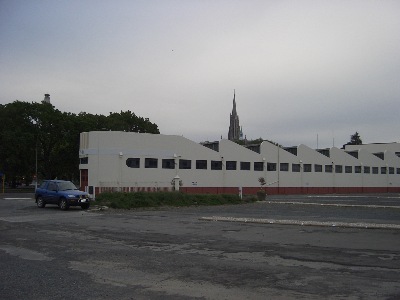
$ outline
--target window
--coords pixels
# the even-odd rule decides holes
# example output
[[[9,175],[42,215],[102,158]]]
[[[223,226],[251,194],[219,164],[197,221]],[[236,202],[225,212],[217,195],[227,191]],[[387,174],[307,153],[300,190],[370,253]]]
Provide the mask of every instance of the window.
[[[312,172],[312,165],[310,164],[304,164],[303,167],[303,171],[306,172]]]
[[[396,173],[399,174],[400,174],[400,168],[395,169],[397,170]]]
[[[325,165],[325,172],[328,173],[332,173],[333,168],[332,165]]]
[[[300,164],[292,164],[292,172],[300,172]]]
[[[394,174],[394,167],[389,167],[389,174]]]
[[[207,169],[207,160],[196,160],[196,169]]]
[[[322,165],[319,164],[315,164],[314,167],[314,171],[317,172],[322,172]]]
[[[126,161],[126,165],[131,168],[140,168],[140,158],[128,158]]]
[[[381,174],[386,174],[387,172],[387,168],[385,167],[381,167]]]
[[[191,169],[191,160],[180,159],[179,162],[179,169]]]
[[[352,168],[353,170],[352,166],[345,166],[345,173],[352,173]]]
[[[254,171],[263,171],[264,169],[264,163],[262,162],[254,162]]]
[[[374,155],[382,160],[384,160],[384,153],[382,152],[378,153],[373,153],[373,155]]]
[[[211,170],[222,170],[222,161],[211,161]]]
[[[158,159],[152,158],[145,158],[145,168],[158,168]]]
[[[175,169],[175,160],[173,159],[162,159],[162,168],[165,169]]]
[[[44,183],[43,181],[39,188],[42,189],[46,189],[46,184],[47,186],[48,181],[44,181]]]
[[[240,169],[243,170],[250,170],[250,162],[240,162]]]
[[[361,173],[361,166],[356,166],[354,167],[355,173]]]
[[[287,163],[280,163],[280,171],[289,171],[289,164]]]
[[[358,158],[358,151],[350,151],[346,153],[348,153],[348,154],[356,158],[357,160]]]
[[[269,163],[268,161],[267,166],[267,171],[275,171],[277,170],[277,166],[276,163]]]
[[[237,169],[236,164],[237,166],[237,162],[235,161],[226,161],[226,170],[235,170]]]
[[[341,165],[335,165],[335,173],[343,173],[343,166]]]
[[[379,174],[379,168],[377,167],[372,167],[372,173],[375,174]]]
[[[370,167],[368,166],[364,166],[364,173],[369,174],[370,174]]]
[[[298,151],[297,147],[288,147],[283,149],[285,150],[292,154],[297,156]]]
[[[53,191],[57,191],[57,187],[56,183],[52,182],[49,182],[48,189],[48,190]]]
[[[88,164],[88,157],[83,157],[81,158],[80,159],[80,164]]]

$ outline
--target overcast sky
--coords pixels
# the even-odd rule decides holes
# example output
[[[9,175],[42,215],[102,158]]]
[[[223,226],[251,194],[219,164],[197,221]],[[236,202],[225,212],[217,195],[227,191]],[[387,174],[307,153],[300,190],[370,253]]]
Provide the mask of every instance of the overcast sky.
[[[241,127],[248,139],[263,138],[288,146],[304,144],[312,148],[321,147],[341,146],[350,140],[350,135],[358,131],[364,143],[400,141],[400,1],[349,1],[185,0],[136,1],[132,0],[67,0],[0,0],[0,105],[18,100],[31,102],[43,100],[45,92],[51,94],[51,103],[61,111],[76,113],[83,112],[101,114],[130,110],[158,125],[161,133],[181,135],[197,142],[227,138],[234,88]]]

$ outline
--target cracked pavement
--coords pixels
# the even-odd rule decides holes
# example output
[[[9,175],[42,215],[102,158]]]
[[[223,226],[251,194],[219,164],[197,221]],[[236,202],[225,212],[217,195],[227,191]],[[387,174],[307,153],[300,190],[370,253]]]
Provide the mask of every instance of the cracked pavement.
[[[398,195],[343,196],[302,196],[268,197],[268,201],[242,205],[209,207],[167,208],[147,210],[130,210],[83,211],[77,207],[65,212],[52,205],[42,209],[36,208],[33,197],[10,194],[0,198],[0,295],[6,299],[268,299],[400,299],[400,231],[396,226],[400,224],[400,200]],[[393,227],[375,229],[365,228],[321,226],[301,226],[301,221],[387,224]],[[293,224],[241,222],[241,218],[291,220]],[[238,219],[234,222],[202,220],[214,216]],[[317,205],[323,203],[340,205]]]

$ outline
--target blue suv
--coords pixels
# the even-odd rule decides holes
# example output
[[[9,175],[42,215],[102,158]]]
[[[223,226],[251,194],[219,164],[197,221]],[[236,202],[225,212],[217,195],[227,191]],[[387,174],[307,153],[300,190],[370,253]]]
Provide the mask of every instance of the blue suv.
[[[89,198],[89,194],[78,190],[74,184],[70,181],[58,180],[46,180],[35,190],[35,202],[39,208],[44,208],[48,204],[55,204],[59,206],[62,210],[67,210],[71,206],[81,206],[82,209],[88,209],[90,206],[91,199]]]

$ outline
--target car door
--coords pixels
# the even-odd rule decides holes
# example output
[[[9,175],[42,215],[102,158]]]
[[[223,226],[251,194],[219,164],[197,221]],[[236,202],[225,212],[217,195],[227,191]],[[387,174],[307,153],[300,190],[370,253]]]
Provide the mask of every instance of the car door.
[[[57,183],[53,182],[49,182],[47,189],[46,202],[49,203],[57,204],[58,202],[58,188]]]

